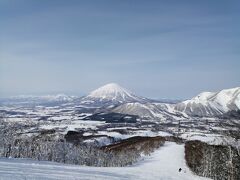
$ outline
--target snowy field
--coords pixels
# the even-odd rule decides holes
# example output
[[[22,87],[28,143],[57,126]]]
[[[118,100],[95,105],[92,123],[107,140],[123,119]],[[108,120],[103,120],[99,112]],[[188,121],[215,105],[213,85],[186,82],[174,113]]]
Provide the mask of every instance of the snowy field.
[[[135,179],[150,180],[201,180],[208,179],[194,175],[185,164],[184,153],[184,145],[179,145],[175,143],[169,142],[162,147],[154,152],[151,156],[147,157],[136,165],[127,167],[90,167],[73,165],[69,165],[50,162],[44,162],[22,159],[10,159],[0,158],[0,180],[18,180],[27,179],[31,180],[60,179],[67,179],[76,180],[78,179],[83,180],[100,179],[104,180],[109,179],[130,179],[137,180]],[[179,168],[183,168],[181,172],[178,172]]]

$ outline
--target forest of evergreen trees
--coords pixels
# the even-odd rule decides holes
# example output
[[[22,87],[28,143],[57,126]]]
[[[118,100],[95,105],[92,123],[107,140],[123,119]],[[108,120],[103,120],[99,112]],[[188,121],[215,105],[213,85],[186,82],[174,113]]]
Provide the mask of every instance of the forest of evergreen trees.
[[[206,143],[199,141],[188,141],[185,145],[185,157],[187,164],[193,172],[194,172],[198,175],[211,178],[215,180],[220,180],[218,179],[225,180],[239,180],[240,178],[240,150],[235,147],[223,145],[210,145]]]
[[[131,143],[125,144],[125,148],[117,148],[110,150],[107,148],[100,148],[91,144],[83,143],[75,143],[67,142],[64,136],[59,135],[59,133],[57,137],[53,132],[46,133],[42,133],[35,135],[24,135],[16,134],[16,129],[14,129],[18,127],[11,126],[5,122],[1,124],[1,130],[0,134],[2,138],[1,137],[0,144],[0,154],[2,157],[25,158],[30,158],[40,160],[53,161],[63,163],[83,165],[92,166],[123,166],[130,165],[134,163],[141,158],[142,155],[148,155],[152,152],[157,148],[164,144],[164,140],[160,139],[156,139],[152,140],[151,138],[140,139],[133,141],[136,143]]]

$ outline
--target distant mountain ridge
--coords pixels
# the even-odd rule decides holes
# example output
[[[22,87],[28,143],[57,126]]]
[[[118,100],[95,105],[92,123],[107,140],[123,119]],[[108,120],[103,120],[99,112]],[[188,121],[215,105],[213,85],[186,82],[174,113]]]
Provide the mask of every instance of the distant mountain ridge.
[[[153,103],[149,102],[145,103],[137,102],[131,102],[120,105],[112,110],[113,112],[120,113],[128,114],[137,115],[141,117],[153,119],[154,118],[158,119],[167,118],[171,117],[175,119],[178,119],[182,117],[186,118],[187,117],[197,116],[202,117],[213,117],[220,116],[231,111],[236,111],[240,110],[240,87],[235,87],[237,88],[225,89],[218,92],[203,92],[189,100],[184,101],[176,103]]]
[[[0,98],[0,105],[3,104],[27,104],[32,105],[30,104],[39,105],[43,105],[52,104],[50,105],[65,103],[72,102],[79,98],[75,96],[71,96],[63,94],[57,94],[55,95],[43,95],[39,96],[33,95],[24,95],[14,96],[7,98]]]
[[[230,111],[236,111],[240,109],[240,87],[235,87],[237,88],[225,89],[218,92],[204,92],[189,100],[184,101],[175,105],[174,109],[178,111],[183,112],[189,115],[194,116],[215,116],[220,115],[226,113]]]

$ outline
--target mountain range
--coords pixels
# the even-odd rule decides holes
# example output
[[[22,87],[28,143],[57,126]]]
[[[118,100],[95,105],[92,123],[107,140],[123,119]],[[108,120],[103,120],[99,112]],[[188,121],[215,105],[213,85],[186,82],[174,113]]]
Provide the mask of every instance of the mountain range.
[[[156,118],[179,117],[189,117],[193,116],[204,117],[213,117],[218,116],[231,111],[236,111],[240,110],[240,87],[229,89],[225,89],[218,92],[203,92],[196,96],[191,99],[176,103],[169,103],[151,100],[143,97],[138,96],[129,91],[115,83],[111,83],[97,89],[93,91],[88,95],[82,98],[82,102],[90,102],[94,104],[101,102],[103,106],[104,103],[117,105],[111,111],[113,112],[126,114],[137,115],[141,117],[148,118]]]
[[[11,101],[24,102],[28,101],[32,102],[63,103],[74,103],[75,105],[79,105],[87,107],[93,107],[100,108],[105,112],[111,112],[124,114],[135,115],[147,119],[162,119],[173,118],[175,119],[193,117],[213,117],[220,116],[233,111],[240,111],[240,87],[233,88],[229,89],[225,89],[217,92],[203,92],[196,96],[191,99],[180,102],[176,101],[163,102],[161,101],[149,99],[144,97],[138,96],[126,89],[115,83],[110,83],[99,88],[91,92],[87,95],[82,97],[69,96],[62,94],[54,96],[42,96],[38,97],[34,96],[20,96],[12,98],[11,97]]]
[[[236,111],[240,109],[240,89],[238,86],[237,88],[227,89],[222,90],[218,92],[204,92],[189,100],[184,101],[175,105],[175,110],[183,112],[189,115],[204,116],[214,116],[229,112],[230,111]]]

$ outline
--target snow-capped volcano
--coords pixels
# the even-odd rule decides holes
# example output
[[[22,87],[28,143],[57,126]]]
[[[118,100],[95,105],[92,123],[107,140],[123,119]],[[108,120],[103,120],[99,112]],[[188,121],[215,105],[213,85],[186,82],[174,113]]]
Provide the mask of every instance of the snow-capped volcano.
[[[211,116],[220,115],[229,111],[234,110],[239,110],[240,108],[240,87],[236,87],[238,88],[226,89],[222,90],[218,92],[204,92],[189,100],[187,100],[177,104],[174,109],[180,111],[184,112],[189,115],[206,116]]]
[[[89,95],[86,96],[81,100],[85,101],[104,102],[122,103],[133,102],[143,102],[147,101],[147,99],[135,95],[131,92],[122,87],[115,83],[110,83],[108,84],[103,86],[91,92]]]

